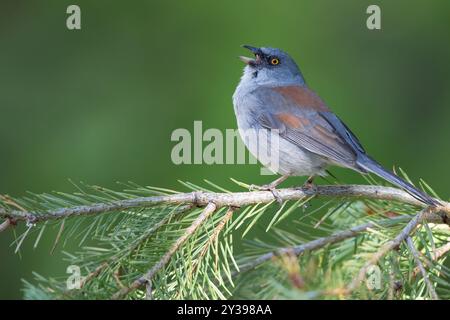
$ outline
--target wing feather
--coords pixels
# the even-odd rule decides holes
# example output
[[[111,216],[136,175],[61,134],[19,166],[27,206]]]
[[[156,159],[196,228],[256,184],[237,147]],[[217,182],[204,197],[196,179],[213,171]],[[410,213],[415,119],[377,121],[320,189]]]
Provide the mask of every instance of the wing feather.
[[[281,136],[299,147],[324,157],[339,165],[359,169],[356,163],[357,153],[364,150],[355,136],[334,114],[324,107],[324,103],[317,101],[318,97],[314,94],[312,97],[308,97],[308,91],[313,92],[308,89],[303,87],[296,87],[297,89],[292,89],[276,90],[272,88],[266,88],[258,89],[256,93],[262,96],[260,101],[270,102],[259,114],[257,122],[263,127],[272,130],[277,129]],[[300,105],[303,101],[306,105]],[[299,97],[303,97],[301,101]],[[293,90],[294,94],[290,93]],[[299,90],[302,90],[300,95]]]

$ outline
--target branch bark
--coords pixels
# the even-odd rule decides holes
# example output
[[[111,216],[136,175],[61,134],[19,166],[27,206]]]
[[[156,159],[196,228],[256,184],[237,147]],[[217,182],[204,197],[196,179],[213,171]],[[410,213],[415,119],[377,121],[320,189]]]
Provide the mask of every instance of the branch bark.
[[[169,195],[149,197],[143,197],[114,201],[107,203],[103,203],[65,208],[50,211],[38,212],[31,212],[19,210],[11,210],[4,208],[0,208],[0,217],[13,219],[16,221],[26,221],[32,223],[65,218],[74,216],[93,215],[136,208],[143,208],[150,207],[161,204],[178,204],[187,203],[202,207],[207,206],[210,202],[214,202],[217,207],[238,207],[260,203],[267,203],[274,200],[273,192],[267,191],[237,192],[235,193],[213,193],[197,191],[189,193],[180,193]],[[322,185],[315,188],[304,189],[294,188],[278,189],[278,194],[281,200],[285,201],[290,200],[296,200],[314,196],[325,197],[335,197],[376,199],[380,200],[395,201],[420,207],[424,207],[425,205],[411,196],[407,193],[397,188],[371,185]],[[450,213],[450,203],[442,201],[442,205],[438,208],[447,218]]]

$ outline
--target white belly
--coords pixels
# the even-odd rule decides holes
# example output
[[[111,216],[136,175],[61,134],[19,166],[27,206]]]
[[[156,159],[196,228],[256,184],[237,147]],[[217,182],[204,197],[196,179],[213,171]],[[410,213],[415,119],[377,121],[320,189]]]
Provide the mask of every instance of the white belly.
[[[241,137],[251,154],[261,162],[266,167],[276,173],[283,175],[303,176],[320,175],[325,175],[325,169],[328,163],[325,159],[297,146],[275,134],[271,134],[269,130],[265,129],[251,130],[248,129],[244,130],[240,128],[239,130]]]

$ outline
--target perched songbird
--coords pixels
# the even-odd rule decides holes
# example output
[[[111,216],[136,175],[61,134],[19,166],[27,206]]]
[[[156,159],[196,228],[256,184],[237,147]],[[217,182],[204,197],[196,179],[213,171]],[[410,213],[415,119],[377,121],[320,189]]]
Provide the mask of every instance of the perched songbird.
[[[333,113],[315,92],[309,89],[297,64],[287,53],[279,49],[266,47],[258,48],[245,45],[255,56],[255,58],[239,57],[246,65],[240,82],[233,96],[234,108],[240,133],[249,151],[265,165],[282,176],[263,188],[272,191],[277,198],[276,186],[290,176],[310,176],[306,183],[311,183],[315,175],[326,175],[326,169],[330,164],[352,169],[361,173],[373,173],[408,192],[415,198],[429,205],[439,205],[437,201],[391,172],[385,169],[367,154],[356,137],[344,123]],[[267,150],[271,149],[270,136],[275,134],[278,138],[277,149],[277,163],[271,162]],[[248,134],[248,131],[255,131],[259,134]]]

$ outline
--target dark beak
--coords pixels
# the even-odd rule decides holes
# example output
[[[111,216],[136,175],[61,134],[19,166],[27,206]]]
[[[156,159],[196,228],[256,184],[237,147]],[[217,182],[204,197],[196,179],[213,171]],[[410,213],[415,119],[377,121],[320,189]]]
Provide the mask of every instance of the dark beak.
[[[260,48],[255,47],[248,45],[242,45],[242,47],[247,49],[251,51],[252,53],[256,55],[257,54],[261,52]]]
[[[247,49],[251,51],[255,56],[255,59],[243,56],[241,56],[238,58],[246,64],[254,67],[254,66],[258,65],[261,61],[261,57],[262,53],[260,48],[255,47],[248,45],[242,45],[242,47]]]

